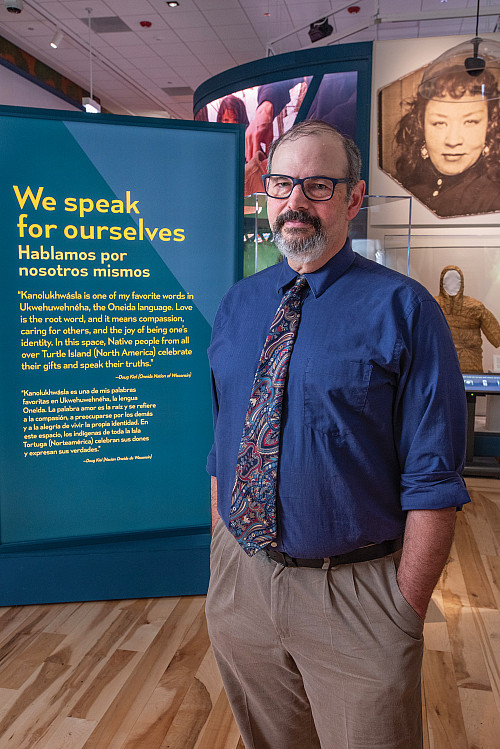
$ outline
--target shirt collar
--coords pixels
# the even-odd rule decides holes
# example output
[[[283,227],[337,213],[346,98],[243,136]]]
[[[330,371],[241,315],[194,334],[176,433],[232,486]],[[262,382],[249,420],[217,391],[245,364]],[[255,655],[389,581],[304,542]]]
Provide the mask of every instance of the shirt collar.
[[[319,297],[322,293],[328,289],[350,266],[354,262],[355,254],[351,247],[349,239],[348,238],[341,250],[337,253],[319,269],[311,273],[304,274],[308,281],[309,286],[315,298]],[[291,269],[285,257],[281,265],[281,271],[278,276],[277,283],[277,293],[279,293],[297,277],[297,272]]]

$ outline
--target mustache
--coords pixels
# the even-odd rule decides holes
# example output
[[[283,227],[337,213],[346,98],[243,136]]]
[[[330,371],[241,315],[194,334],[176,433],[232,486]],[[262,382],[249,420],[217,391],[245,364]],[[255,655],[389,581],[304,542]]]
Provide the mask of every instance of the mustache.
[[[322,227],[321,221],[318,217],[310,215],[307,211],[302,210],[296,211],[289,209],[277,217],[273,226],[273,232],[279,232],[287,221],[298,221],[311,224],[316,231],[320,231]]]

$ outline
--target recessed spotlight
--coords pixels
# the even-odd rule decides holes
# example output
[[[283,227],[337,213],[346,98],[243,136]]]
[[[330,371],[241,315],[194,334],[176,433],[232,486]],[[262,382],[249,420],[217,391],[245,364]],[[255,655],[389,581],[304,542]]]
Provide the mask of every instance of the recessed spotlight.
[[[178,2],[175,0],[167,0],[167,5],[172,8],[177,7],[179,6],[179,2]]]

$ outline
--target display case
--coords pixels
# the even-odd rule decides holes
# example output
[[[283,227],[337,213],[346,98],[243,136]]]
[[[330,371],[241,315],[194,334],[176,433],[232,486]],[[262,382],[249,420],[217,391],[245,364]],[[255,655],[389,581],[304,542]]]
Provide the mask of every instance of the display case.
[[[466,475],[486,475],[499,477],[500,473],[498,462],[489,456],[500,455],[500,247],[497,237],[486,233],[462,234],[448,232],[436,234],[413,233],[410,240],[409,274],[425,286],[440,302],[451,328],[464,378],[468,403],[468,447]],[[384,244],[388,264],[400,269],[408,256],[405,234],[386,236]],[[449,295],[443,283],[450,269],[454,272],[457,285],[455,294]]]
[[[481,366],[468,366],[466,358],[461,364],[463,372],[489,372],[500,371],[498,356],[500,355],[500,330],[494,322],[500,320],[500,246],[498,238],[492,235],[481,235],[477,234],[411,234],[409,254],[406,234],[386,235],[384,242],[386,264],[400,271],[409,258],[409,275],[421,283],[436,297],[440,294],[441,277],[445,268],[458,268],[463,280],[458,294],[466,299],[463,321],[456,323],[469,331],[459,344],[462,348],[469,345],[473,325],[479,325],[482,347]],[[456,303],[453,314],[460,314]]]
[[[412,199],[408,197],[374,196],[369,195],[364,197],[361,209],[349,227],[349,234],[354,250],[361,255],[406,274],[409,266],[411,205]],[[272,234],[267,217],[266,196],[260,192],[245,198],[244,237],[244,277],[248,276],[280,261],[281,257],[272,240]],[[397,239],[398,251],[387,253],[385,245],[385,227],[392,225],[395,216],[397,217],[398,235]],[[405,244],[404,253],[400,252],[401,243]]]

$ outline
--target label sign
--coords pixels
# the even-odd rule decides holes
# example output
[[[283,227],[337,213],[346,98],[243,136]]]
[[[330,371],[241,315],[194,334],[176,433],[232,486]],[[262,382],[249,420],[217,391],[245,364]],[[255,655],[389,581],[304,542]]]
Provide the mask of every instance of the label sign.
[[[241,133],[239,127],[130,118],[0,108],[0,174],[2,209],[2,261],[1,288],[2,322],[0,532],[2,545],[197,527],[209,524],[208,479],[204,466],[213,436],[206,350],[212,323],[220,298],[238,276],[241,208],[239,196]]]

